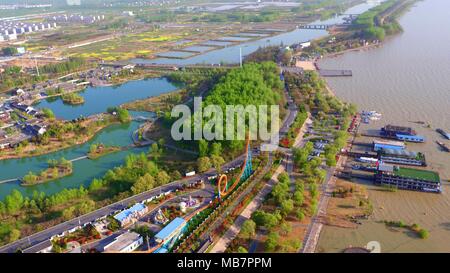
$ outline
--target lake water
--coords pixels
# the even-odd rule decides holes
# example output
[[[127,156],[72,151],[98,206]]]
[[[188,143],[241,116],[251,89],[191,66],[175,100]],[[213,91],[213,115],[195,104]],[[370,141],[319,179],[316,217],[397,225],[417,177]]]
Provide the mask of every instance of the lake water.
[[[420,135],[424,135],[427,139],[426,144],[408,144],[408,150],[424,152],[430,169],[438,171],[443,180],[450,179],[450,154],[439,150],[435,140],[450,143],[433,130],[440,127],[450,132],[450,32],[444,26],[450,26],[450,0],[426,0],[419,2],[399,20],[405,32],[386,40],[381,47],[357,52],[350,52],[340,56],[322,60],[319,65],[325,69],[353,69],[353,77],[343,78],[328,78],[327,81],[338,97],[357,104],[360,109],[380,111],[383,115],[382,120],[373,123],[369,126],[375,130],[389,123],[414,127]],[[371,219],[355,230],[351,230],[325,226],[320,238],[319,251],[337,252],[350,245],[361,246],[372,240],[380,241],[383,252],[410,252],[419,251],[450,252],[450,187],[448,182],[444,182],[443,194],[435,194],[405,191],[391,192],[379,191],[377,187],[368,184],[369,196],[373,203],[375,211]],[[382,220],[402,220],[408,224],[417,223],[430,231],[430,237],[425,240],[419,239],[407,232],[395,232],[387,230],[382,224],[376,222]],[[410,121],[423,121],[432,125],[431,129]]]
[[[57,117],[65,119],[74,119],[81,115],[86,116],[103,112],[110,106],[116,106],[126,102],[157,95],[178,89],[164,78],[156,78],[147,80],[131,81],[121,85],[112,87],[91,87],[80,93],[85,99],[85,104],[76,106],[66,105],[59,99],[52,101],[43,101],[37,104],[37,107],[44,107],[52,109]],[[63,157],[69,160],[86,155],[91,144],[96,143],[125,147],[132,144],[132,133],[139,127],[140,123],[134,121],[127,124],[118,124],[107,127],[86,143],[44,155],[20,159],[0,160],[0,181],[22,177],[30,171],[37,173],[46,168],[48,159],[58,159]],[[29,187],[21,187],[19,181],[0,184],[0,201],[14,189],[18,189],[26,195],[31,195],[34,190],[41,191],[50,194],[60,191],[65,188],[70,188],[89,185],[93,178],[100,178],[109,169],[122,164],[125,157],[129,154],[135,152],[147,151],[148,148],[135,148],[107,155],[96,160],[82,159],[73,163],[73,175],[42,184]],[[152,113],[131,111],[131,116],[153,116]]]
[[[79,94],[84,98],[85,102],[80,105],[70,105],[64,104],[61,98],[50,98],[47,100],[43,100],[36,105],[37,108],[48,108],[52,110],[58,118],[69,120],[80,117],[80,115],[87,116],[104,112],[106,112],[107,107],[120,105],[127,102],[143,99],[151,96],[155,96],[175,90],[177,88],[164,78],[153,78],[149,79],[136,81],[132,81],[116,86],[94,87],[89,87]]]

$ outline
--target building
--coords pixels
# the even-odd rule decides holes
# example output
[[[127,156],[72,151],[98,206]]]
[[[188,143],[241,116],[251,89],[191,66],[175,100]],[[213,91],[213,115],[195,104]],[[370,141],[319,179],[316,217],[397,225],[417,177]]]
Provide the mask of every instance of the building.
[[[398,150],[402,150],[405,149],[405,145],[403,142],[397,141],[378,140],[374,140],[373,143],[373,150],[377,152],[378,151],[382,149]]]
[[[117,252],[124,253],[131,252],[135,250],[140,246],[143,244],[143,240],[142,236],[137,233],[128,231],[128,232],[122,234],[115,238],[114,241],[104,246],[103,251],[106,252]]]
[[[126,225],[134,223],[139,218],[146,214],[148,211],[148,207],[140,203],[137,203],[131,207],[121,212],[114,216],[115,219],[120,222],[120,223],[122,227]]]
[[[397,134],[402,135],[406,135],[411,136],[416,135],[416,133],[411,127],[407,127],[392,125],[387,125],[381,129],[381,133],[386,136],[396,138],[396,136]]]
[[[403,141],[412,142],[421,143],[425,142],[425,137],[416,135],[410,135],[396,134],[396,139]]]
[[[27,133],[32,135],[34,136],[43,135],[46,131],[46,130],[45,126],[37,125],[31,125],[27,124],[24,129]]]
[[[378,159],[383,162],[390,163],[400,164],[404,165],[425,166],[426,166],[426,162],[425,155],[419,152],[416,152],[404,150],[382,149],[378,151]]]
[[[180,238],[183,233],[186,226],[186,220],[182,218],[178,217],[171,221],[171,222],[155,235],[155,239],[156,243],[161,244],[162,244],[162,248],[165,248],[166,250],[171,248],[176,241]],[[158,252],[161,253],[161,251]]]
[[[400,167],[382,163],[378,165],[378,167],[375,176],[375,183],[382,185],[399,189],[413,190],[420,191],[440,193],[441,191],[441,183],[440,178],[438,173],[432,171],[407,168]]]

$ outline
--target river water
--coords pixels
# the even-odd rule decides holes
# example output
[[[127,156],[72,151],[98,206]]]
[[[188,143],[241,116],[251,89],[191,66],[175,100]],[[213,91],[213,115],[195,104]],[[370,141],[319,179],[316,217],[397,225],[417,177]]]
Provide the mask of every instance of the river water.
[[[57,117],[69,120],[79,117],[105,112],[108,106],[117,106],[126,102],[146,98],[178,89],[164,78],[154,78],[145,80],[131,81],[121,85],[106,87],[90,87],[79,94],[85,98],[85,104],[73,106],[62,103],[60,98],[40,102],[35,106],[39,108],[45,107],[51,109]],[[132,134],[141,124],[135,120],[127,124],[118,124],[107,127],[86,143],[44,155],[26,158],[5,160],[0,161],[0,181],[22,177],[30,171],[37,173],[46,168],[48,159],[58,159],[62,157],[70,160],[85,156],[91,144],[96,143],[103,143],[107,145],[126,147],[132,144]],[[30,195],[36,190],[50,194],[60,191],[65,188],[79,187],[81,185],[88,186],[93,178],[100,178],[108,170],[123,163],[124,158],[129,154],[135,152],[147,151],[148,148],[134,148],[107,155],[95,160],[84,159],[73,162],[73,174],[63,178],[35,186],[21,187],[19,181],[4,183],[0,184],[0,201],[14,189],[18,189],[25,195]],[[153,113],[130,111],[131,116],[141,116],[152,117]]]
[[[372,123],[369,127],[376,129],[390,123],[414,127],[420,135],[426,136],[427,140],[426,144],[408,144],[408,150],[424,152],[430,169],[438,171],[443,180],[450,179],[450,154],[439,150],[435,140],[450,142],[435,132],[434,128],[442,128],[450,132],[450,33],[446,27],[450,25],[450,0],[425,0],[418,3],[402,16],[399,21],[405,32],[388,39],[381,47],[357,52],[349,52],[334,58],[328,58],[320,61],[320,67],[330,69],[353,69],[353,77],[343,78],[328,78],[327,81],[338,97],[357,104],[360,109],[380,111],[383,115],[382,120]],[[380,191],[375,187],[368,185],[369,196],[374,206],[374,215],[358,229],[345,229],[333,227],[325,227],[319,241],[318,251],[337,252],[348,246],[363,246],[370,241],[379,241],[383,252],[413,252],[417,251],[450,252],[450,187],[448,182],[444,182],[443,194],[434,194],[405,191],[391,192]],[[379,220],[402,220],[409,224],[417,223],[430,231],[430,237],[424,240],[416,238],[414,234],[401,231],[389,231]],[[431,124],[431,128],[410,121],[423,121]]]
[[[157,95],[177,89],[164,79],[148,79],[150,80],[134,81],[112,87],[101,87],[89,88],[79,94],[85,98],[85,104],[73,106],[64,104],[59,98],[39,102],[35,107],[42,108],[51,108],[58,118],[71,119],[103,112],[110,106],[116,106],[126,102]],[[48,159],[58,159],[63,156],[69,160],[85,155],[89,148],[90,144],[100,142],[110,145],[127,146],[131,144],[131,133],[140,126],[136,121],[129,124],[110,126],[102,131],[87,143],[45,155],[20,159],[4,160],[0,161],[0,181],[21,177],[30,171],[37,172],[46,168]],[[147,150],[143,148],[124,151],[104,156],[96,160],[84,159],[73,163],[74,171],[72,175],[61,179],[30,187],[21,187],[18,182],[0,183],[0,201],[15,188],[27,195],[31,195],[34,190],[42,191],[48,194],[54,193],[66,188],[71,188],[89,184],[92,179],[101,177],[107,170],[122,163],[128,153]],[[288,45],[326,36],[327,32],[323,30],[312,30],[296,29],[296,30],[268,38],[263,38],[238,45],[227,47],[183,60],[167,59],[162,58],[151,60],[134,59],[133,62],[144,63],[174,63],[178,64],[213,63],[217,64],[221,62],[234,63],[239,62],[239,48],[242,48],[243,56],[252,52],[263,46],[284,44]],[[377,4],[372,2],[357,5],[347,10],[345,14],[357,14],[365,11]],[[342,22],[343,16],[337,16],[328,20],[313,22],[328,24]],[[138,116],[143,113],[133,113]]]

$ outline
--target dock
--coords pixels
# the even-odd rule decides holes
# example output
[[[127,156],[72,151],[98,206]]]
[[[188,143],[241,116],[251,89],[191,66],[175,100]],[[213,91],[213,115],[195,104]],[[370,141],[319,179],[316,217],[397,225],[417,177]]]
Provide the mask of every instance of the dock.
[[[323,69],[319,69],[318,71],[321,77],[348,77],[352,76],[352,70],[333,70]]]

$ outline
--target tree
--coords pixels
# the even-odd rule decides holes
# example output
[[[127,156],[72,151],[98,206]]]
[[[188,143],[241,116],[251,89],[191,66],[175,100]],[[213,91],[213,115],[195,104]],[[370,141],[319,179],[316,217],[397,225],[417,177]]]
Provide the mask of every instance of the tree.
[[[11,56],[17,54],[18,52],[17,48],[15,47],[4,47],[6,48],[2,48],[2,51],[3,55],[7,56]]]
[[[272,252],[275,251],[278,246],[279,237],[277,233],[273,232],[269,233],[269,234],[265,243],[265,247],[266,251]]]
[[[54,119],[55,117],[55,116],[52,110],[48,108],[44,108],[43,107],[42,112],[44,116],[45,117],[49,119]]]
[[[200,139],[198,144],[199,146],[199,155],[200,157],[204,157],[208,155],[208,142],[206,140],[202,139]]]
[[[217,171],[219,173],[223,170],[221,170],[223,163],[224,165],[225,161],[221,156],[212,155],[214,156],[211,156],[211,161],[213,166]]]
[[[210,155],[214,155],[219,156],[222,154],[222,147],[221,143],[217,142],[214,142],[211,146]]]
[[[281,225],[280,227],[282,232],[284,235],[285,236],[289,234],[292,230],[292,226],[291,223],[284,221]]]
[[[131,190],[133,194],[137,194],[151,189],[154,188],[155,182],[155,181],[154,177],[147,173],[146,174],[138,179],[131,188]]]
[[[302,221],[303,220],[305,216],[302,209],[300,207],[298,210],[297,208],[296,216],[299,221]]]
[[[237,253],[248,253],[248,251],[245,247],[241,246],[239,246],[237,250]]]
[[[206,157],[202,157],[198,158],[197,162],[197,166],[198,172],[204,172],[210,169],[212,166],[211,160],[208,157],[204,156]]]
[[[170,180],[170,176],[164,171],[159,171],[155,178],[156,184],[156,186],[161,186],[168,183]]]
[[[169,175],[171,176],[171,180],[173,181],[180,180],[182,177],[181,173],[177,170],[175,170]]]
[[[23,205],[24,199],[22,195],[18,190],[14,189],[11,193],[10,195],[6,196],[5,200],[5,204],[6,208],[9,213],[13,214],[17,212],[21,209]]]
[[[243,224],[240,232],[242,237],[246,239],[251,239],[256,233],[256,224],[253,220],[249,219],[250,220],[246,220]]]
[[[294,193],[293,197],[294,203],[297,206],[302,206],[304,201],[304,196],[302,191],[298,190],[297,189]]]
[[[279,221],[277,215],[271,213],[267,213],[263,211],[259,210],[258,210],[252,215],[252,219],[256,224],[258,226],[263,226],[268,229],[270,229],[278,225]]]
[[[16,229],[12,229],[9,233],[9,241],[10,243],[16,241],[20,238],[21,234],[20,230]]]
[[[163,152],[162,148],[160,148],[158,144],[156,142],[152,144],[150,149],[149,151],[149,155],[155,160],[153,161],[158,161],[158,159],[162,156]]]
[[[62,218],[66,221],[67,221],[74,218],[75,216],[75,207],[73,206],[67,208],[62,211]]]
[[[293,211],[294,207],[294,203],[293,200],[289,199],[288,199],[281,201],[281,213],[285,216],[286,216]]]

